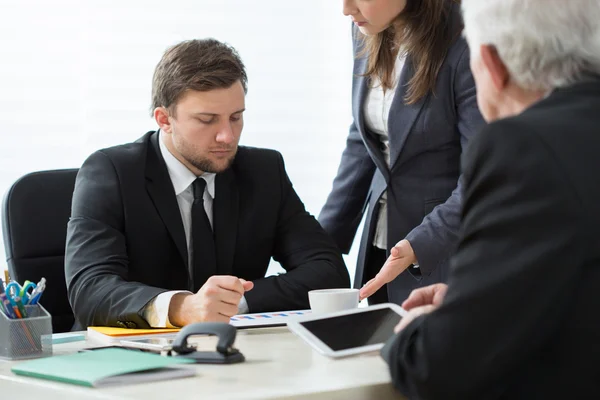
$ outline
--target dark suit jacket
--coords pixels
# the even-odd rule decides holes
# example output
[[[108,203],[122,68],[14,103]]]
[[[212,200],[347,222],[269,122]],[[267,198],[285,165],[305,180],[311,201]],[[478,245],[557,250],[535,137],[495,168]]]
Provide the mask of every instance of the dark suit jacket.
[[[366,128],[363,113],[369,79],[365,77],[367,56],[358,57],[362,49],[360,40],[354,40],[355,61],[352,95],[353,122],[331,192],[319,216],[319,222],[332,236],[342,251],[348,253],[365,210],[369,206],[359,251],[354,286],[361,288],[379,213],[378,201],[387,189],[388,250],[402,239],[409,239],[421,267],[407,271],[388,284],[389,300],[400,304],[414,288],[446,280],[448,257],[455,248],[461,208],[460,159],[463,146],[484,124],[476,103],[476,91],[469,65],[469,50],[465,41],[460,35],[461,23],[458,6],[454,4],[449,11],[448,34],[456,38],[449,49],[437,78],[434,95],[427,95],[415,104],[409,105],[404,103],[407,84],[414,74],[410,56],[406,59],[395,94],[388,120],[391,169],[387,167],[378,137]]]
[[[187,264],[188,260],[184,230],[174,190],[158,145],[158,133],[149,132],[137,142],[98,151],[86,160],[78,174],[73,197],[72,216],[68,225],[65,268],[69,299],[80,327],[95,325],[147,327],[147,323],[142,316],[143,306],[163,291],[191,289]],[[339,251],[314,218],[306,212],[285,171],[282,156],[274,150],[240,147],[231,168],[216,177],[213,216],[217,256],[217,274],[237,276],[254,282],[254,289],[245,294],[251,312],[309,308],[307,293],[311,289],[349,286],[349,278]],[[271,257],[280,262],[287,274],[264,278]]]
[[[594,83],[586,83],[559,90],[518,116],[493,123],[481,132],[472,143],[465,158],[465,181],[464,220],[457,254],[452,260],[448,291],[443,305],[433,313],[416,319],[386,345],[382,353],[389,363],[394,384],[412,399],[600,399],[600,205],[600,79]]]

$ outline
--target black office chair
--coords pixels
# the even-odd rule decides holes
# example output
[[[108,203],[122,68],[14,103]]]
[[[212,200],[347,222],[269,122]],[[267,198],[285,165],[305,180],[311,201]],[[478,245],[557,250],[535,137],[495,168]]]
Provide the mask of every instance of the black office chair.
[[[66,230],[71,211],[71,205],[77,169],[65,169],[30,173],[17,180],[10,188],[4,198],[2,213],[2,229],[9,272],[12,279],[22,283],[26,280],[37,282],[44,276],[47,282],[47,287],[40,302],[52,315],[52,324],[54,333],[70,331],[74,322],[73,312],[68,301],[64,270],[64,262]]]

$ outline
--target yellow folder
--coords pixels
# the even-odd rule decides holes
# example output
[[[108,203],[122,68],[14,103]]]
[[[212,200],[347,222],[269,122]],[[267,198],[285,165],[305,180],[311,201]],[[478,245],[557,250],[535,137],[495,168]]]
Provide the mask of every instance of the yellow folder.
[[[139,336],[161,334],[177,333],[181,328],[166,328],[144,329],[133,329],[113,327],[95,326],[91,326],[87,328],[88,338],[93,338],[108,341],[117,341],[123,337]]]

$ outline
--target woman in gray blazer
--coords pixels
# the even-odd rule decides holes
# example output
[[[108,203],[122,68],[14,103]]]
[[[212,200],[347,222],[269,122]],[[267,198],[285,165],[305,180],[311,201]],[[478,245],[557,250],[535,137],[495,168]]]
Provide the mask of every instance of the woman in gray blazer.
[[[362,287],[361,298],[369,297],[370,304],[390,301],[400,304],[413,289],[446,280],[448,258],[453,250],[460,221],[461,200],[460,159],[463,148],[484,123],[477,107],[475,86],[469,67],[469,48],[461,36],[462,26],[459,1],[446,0],[344,0],[344,14],[352,18],[355,59],[352,94],[353,121],[332,190],[319,216],[320,223],[333,237],[342,251],[348,253],[364,211],[368,209],[357,262],[354,287]]]

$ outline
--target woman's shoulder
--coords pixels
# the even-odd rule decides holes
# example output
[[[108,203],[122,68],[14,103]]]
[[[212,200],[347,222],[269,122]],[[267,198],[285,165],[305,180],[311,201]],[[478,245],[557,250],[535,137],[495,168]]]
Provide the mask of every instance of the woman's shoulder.
[[[455,60],[457,64],[458,62],[464,55],[468,55],[469,48],[467,43],[465,39],[462,35],[459,35],[451,44],[448,49],[447,60]]]
[[[468,57],[468,45],[466,40],[463,35],[463,22],[460,8],[460,4],[453,1],[451,3],[449,13],[449,26],[448,33],[450,36],[450,44],[447,53],[446,62],[459,63],[460,59],[466,54]]]

